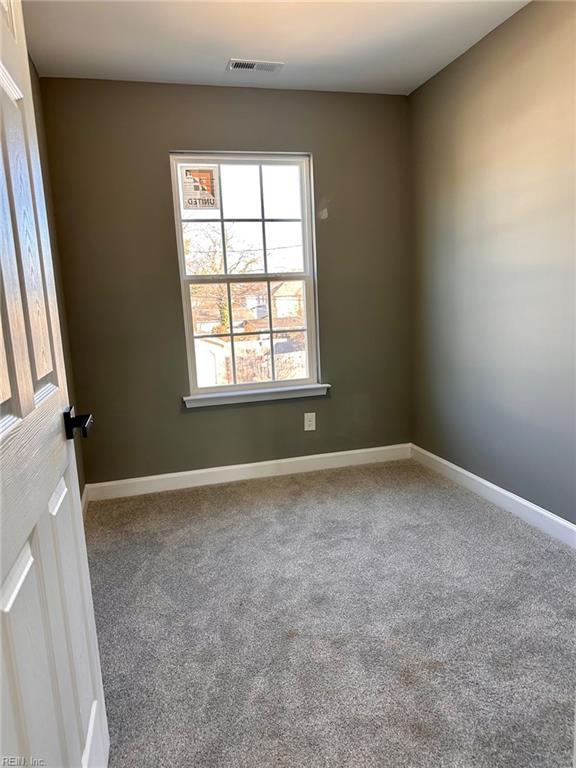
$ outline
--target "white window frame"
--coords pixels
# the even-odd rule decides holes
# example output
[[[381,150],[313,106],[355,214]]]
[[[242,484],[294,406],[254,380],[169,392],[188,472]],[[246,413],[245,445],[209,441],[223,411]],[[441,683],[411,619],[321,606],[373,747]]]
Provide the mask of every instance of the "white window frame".
[[[241,152],[171,152],[170,160],[179,267],[187,349],[190,394],[182,396],[188,407],[225,404],[231,402],[245,402],[325,395],[330,385],[320,383],[320,368],[317,307],[317,293],[312,172],[312,159],[310,154]],[[220,218],[209,218],[214,222],[220,222],[223,230],[225,221],[271,221],[264,216],[264,209],[261,165],[298,165],[300,169],[302,214],[304,272],[267,273],[269,272],[214,275],[187,275],[186,267],[182,223],[180,185],[179,165],[197,164],[260,164],[261,219],[226,219],[222,210]],[[304,281],[306,296],[306,328],[309,376],[304,379],[230,384],[208,387],[197,387],[194,335],[189,285],[193,283],[224,283],[267,282],[270,306],[270,281],[290,279]],[[264,264],[266,270],[266,252],[265,229],[263,225]],[[273,334],[270,328],[271,353],[273,358]],[[226,245],[223,231],[224,258]],[[269,305],[270,322],[272,309]],[[231,326],[229,336],[233,335]]]

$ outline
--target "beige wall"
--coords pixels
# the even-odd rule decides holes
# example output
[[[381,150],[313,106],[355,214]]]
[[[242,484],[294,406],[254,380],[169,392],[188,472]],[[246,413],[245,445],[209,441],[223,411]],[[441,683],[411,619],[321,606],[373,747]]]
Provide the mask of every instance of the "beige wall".
[[[411,100],[413,138],[417,329],[414,439],[419,445],[560,515],[576,521],[575,470],[575,318],[574,314],[575,124],[575,7],[573,3],[535,2],[523,9],[414,94]]]
[[[403,442],[410,437],[410,324],[408,188],[408,99],[399,97],[56,79],[42,79],[42,92],[78,406],[95,414],[95,425],[83,448],[88,482]],[[316,202],[328,206],[329,219],[316,221],[320,331],[323,379],[332,385],[329,397],[185,411],[180,398],[189,392],[168,157],[171,150],[223,150],[297,151],[313,153]],[[303,413],[317,411],[317,432],[303,433]]]

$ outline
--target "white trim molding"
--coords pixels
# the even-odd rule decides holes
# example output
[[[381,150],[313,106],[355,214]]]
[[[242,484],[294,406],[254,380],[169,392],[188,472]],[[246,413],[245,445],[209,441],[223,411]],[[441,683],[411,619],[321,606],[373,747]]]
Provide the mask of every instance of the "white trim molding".
[[[494,484],[452,463],[415,445],[411,445],[411,456],[421,464],[471,491],[538,528],[549,535],[576,549],[576,525],[529,501]]]
[[[314,383],[282,387],[276,387],[236,391],[223,391],[219,393],[200,394],[184,396],[183,399],[187,408],[191,408],[241,403],[320,396],[325,396],[331,384]]]
[[[319,454],[235,465],[217,467],[97,483],[86,484],[83,496],[86,502],[146,494],[251,479],[284,475],[373,463],[378,463],[410,458],[411,452],[410,443],[387,446]]]
[[[184,396],[185,405],[189,408],[223,404],[227,402],[247,402],[305,396],[297,393],[287,394],[290,385],[321,384],[317,298],[312,157],[310,153],[200,152],[187,153],[180,151],[170,153],[174,211],[189,374],[190,394]],[[275,363],[277,353],[274,342],[270,347],[270,381],[250,382],[248,387],[238,380],[236,365],[237,341],[241,336],[259,333],[257,329],[231,327],[224,329],[196,328],[189,292],[194,285],[220,285],[226,290],[228,316],[233,317],[231,287],[248,281],[266,284],[268,313],[274,315],[272,287],[274,281],[298,280],[303,286],[303,319],[281,330],[300,332],[306,337],[306,376],[291,382],[276,376]],[[262,242],[262,272],[240,273],[228,267],[226,224],[238,221],[233,210],[227,210],[225,190],[227,181],[221,175],[232,166],[238,169],[249,166],[256,171],[257,190],[249,218],[241,218],[260,227]],[[183,225],[204,221],[216,225],[220,232],[223,271],[218,269],[210,274],[191,274],[187,260]],[[302,245],[302,262],[298,271],[286,271],[287,265],[269,263],[271,243],[267,244],[268,226],[276,221],[292,221],[300,226]],[[230,384],[201,382],[202,367],[196,353],[200,337],[213,343],[227,339],[230,346],[230,360],[234,381]],[[266,175],[271,168],[296,170],[301,212],[285,208],[273,211],[267,209]],[[195,173],[192,169],[200,165],[212,175],[211,209],[194,208],[195,201],[185,202],[191,191],[186,190],[183,174]],[[286,387],[285,395],[274,398],[269,392],[272,388],[280,390]],[[257,396],[256,390],[268,390],[268,397]],[[309,395],[327,394],[323,391],[310,391]],[[223,400],[222,394],[230,394],[230,398]],[[191,207],[185,211],[184,204]]]
[[[411,458],[538,528],[553,537],[576,549],[576,526],[549,511],[411,443],[311,455],[242,464],[216,467],[97,483],[86,484],[82,496],[82,508],[85,515],[89,501],[105,500],[252,479],[285,475]]]

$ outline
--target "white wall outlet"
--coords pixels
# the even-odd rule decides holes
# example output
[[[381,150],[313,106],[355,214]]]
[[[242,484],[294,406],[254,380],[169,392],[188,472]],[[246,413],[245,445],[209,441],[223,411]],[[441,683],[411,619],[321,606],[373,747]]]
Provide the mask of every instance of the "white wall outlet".
[[[316,412],[310,413],[304,413],[304,431],[316,431]]]

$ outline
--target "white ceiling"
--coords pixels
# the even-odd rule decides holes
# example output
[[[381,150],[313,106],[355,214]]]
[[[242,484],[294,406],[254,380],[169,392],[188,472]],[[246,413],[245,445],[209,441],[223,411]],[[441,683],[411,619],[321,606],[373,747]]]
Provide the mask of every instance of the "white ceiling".
[[[456,0],[384,2],[213,2],[157,0],[23,0],[29,50],[41,76],[127,80],[397,94],[407,95],[522,7],[528,0]],[[286,66],[278,73],[227,72],[226,67],[229,57],[284,61]]]

